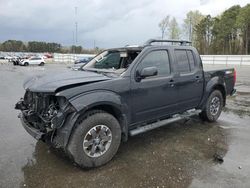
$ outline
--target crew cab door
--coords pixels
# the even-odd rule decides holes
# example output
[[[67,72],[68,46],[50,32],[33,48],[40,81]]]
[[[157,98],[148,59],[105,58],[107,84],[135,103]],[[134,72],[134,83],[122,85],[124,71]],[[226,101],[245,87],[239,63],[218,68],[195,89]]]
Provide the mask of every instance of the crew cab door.
[[[131,95],[132,99],[131,101],[132,119],[132,123],[136,123],[145,121],[161,117],[171,113],[175,110],[175,105],[179,99],[176,96],[176,89],[172,82],[173,82],[174,74],[172,70],[172,59],[167,49],[163,49],[159,50],[152,50],[145,54],[138,63],[132,72],[131,83]],[[138,79],[138,75],[144,68],[152,67],[156,68],[158,72],[157,75]]]
[[[178,105],[180,107],[180,111],[197,107],[202,97],[203,91],[203,86],[204,82],[203,75],[203,71],[201,63],[198,56],[190,49],[184,49],[186,48],[180,49],[174,49],[175,59],[175,66],[178,73],[178,75],[175,80],[176,89],[177,89],[176,97],[178,97],[179,98]]]

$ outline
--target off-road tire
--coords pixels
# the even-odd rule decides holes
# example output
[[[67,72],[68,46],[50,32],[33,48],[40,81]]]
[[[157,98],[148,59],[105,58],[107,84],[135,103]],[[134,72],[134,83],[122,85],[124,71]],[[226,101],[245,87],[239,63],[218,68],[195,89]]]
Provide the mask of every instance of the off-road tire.
[[[121,129],[119,123],[116,118],[112,115],[104,111],[100,110],[94,110],[88,112],[79,119],[81,120],[76,123],[75,128],[72,133],[70,139],[67,149],[71,158],[73,158],[73,161],[83,168],[91,168],[100,166],[105,164],[111,160],[116,153],[119,147],[121,140]],[[111,130],[112,136],[112,140],[109,147],[106,151],[105,153],[98,157],[91,157],[86,154],[83,148],[83,143],[85,135],[87,134],[89,130],[90,130],[97,125],[105,125]]]
[[[223,106],[223,98],[222,94],[219,90],[215,90],[211,92],[207,100],[206,105],[204,109],[200,114],[200,117],[204,120],[211,122],[215,122],[219,117],[221,113]],[[211,109],[212,102],[215,98],[218,99],[219,99],[218,111],[217,112],[213,114],[210,109]]]

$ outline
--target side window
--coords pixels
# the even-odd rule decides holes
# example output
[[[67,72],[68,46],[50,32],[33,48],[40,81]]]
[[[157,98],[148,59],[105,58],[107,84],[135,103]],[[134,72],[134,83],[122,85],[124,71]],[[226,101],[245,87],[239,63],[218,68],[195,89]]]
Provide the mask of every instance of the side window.
[[[159,50],[157,51],[153,51],[146,55],[140,64],[138,65],[137,70],[141,71],[143,68],[150,67],[155,67],[158,69],[158,73],[157,76],[165,76],[170,74],[170,69],[169,56],[167,51],[165,50]]]
[[[190,72],[190,70],[188,58],[186,50],[175,50],[175,53],[177,61],[178,66],[177,67],[179,72],[182,73],[186,73]]]
[[[189,58],[189,63],[191,71],[193,71],[195,68],[195,62],[193,52],[191,50],[187,50],[188,60]]]

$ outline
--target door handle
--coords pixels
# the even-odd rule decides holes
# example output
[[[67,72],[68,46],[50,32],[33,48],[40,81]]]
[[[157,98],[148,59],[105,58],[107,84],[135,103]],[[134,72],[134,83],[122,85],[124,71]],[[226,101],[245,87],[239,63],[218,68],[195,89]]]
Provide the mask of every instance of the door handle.
[[[174,87],[175,86],[174,81],[172,78],[169,82],[170,83],[170,87]]]
[[[200,81],[200,76],[196,75],[198,76],[195,76],[196,82],[199,83]]]

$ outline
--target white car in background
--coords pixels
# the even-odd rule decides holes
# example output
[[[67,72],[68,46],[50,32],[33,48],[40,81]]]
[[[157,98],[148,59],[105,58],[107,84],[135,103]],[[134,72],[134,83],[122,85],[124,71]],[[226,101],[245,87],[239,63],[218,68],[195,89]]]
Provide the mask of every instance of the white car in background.
[[[43,66],[45,63],[44,59],[41,57],[30,57],[32,58],[22,60],[20,63],[20,65],[26,66],[31,65],[36,65]]]

